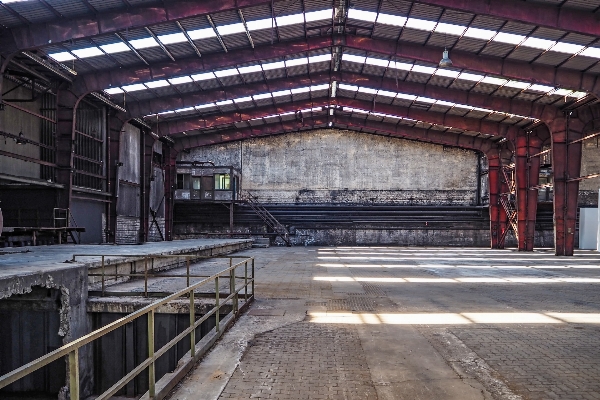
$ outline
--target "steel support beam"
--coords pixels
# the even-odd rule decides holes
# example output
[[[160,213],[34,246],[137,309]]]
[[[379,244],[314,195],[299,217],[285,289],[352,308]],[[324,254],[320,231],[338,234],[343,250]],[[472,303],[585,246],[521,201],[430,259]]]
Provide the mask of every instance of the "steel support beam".
[[[430,111],[409,107],[403,107],[380,103],[374,103],[362,100],[356,100],[339,97],[332,100],[332,104],[336,104],[345,107],[349,107],[393,115],[433,124],[495,136],[510,138],[516,135],[521,129],[517,126],[478,119]]]
[[[0,43],[3,52],[14,52],[41,47],[46,45],[102,35],[111,34],[128,29],[139,28],[225,11],[235,10],[263,4],[271,4],[273,0],[230,0],[208,1],[178,0],[172,0],[148,6],[135,6],[108,12],[99,12],[92,16],[58,19],[39,24],[33,24],[5,30],[0,36],[4,38]]]
[[[167,96],[144,101],[134,102],[127,103],[128,116],[131,118],[138,118],[167,111],[188,107],[192,107],[209,103],[233,99],[266,93],[328,83],[332,80],[330,72],[322,72],[305,76],[299,76],[291,78],[286,78],[274,80],[267,83],[253,83],[198,92],[187,93],[173,96]]]
[[[118,116],[123,115],[113,110],[108,113],[107,158],[106,164],[107,180],[107,192],[112,194],[110,201],[107,205],[107,224],[105,230],[105,234],[106,242],[116,244],[117,218],[118,185],[119,183],[119,153],[122,133],[124,129],[125,121]]]
[[[373,109],[373,103],[366,101],[342,98],[336,98],[331,100],[326,97],[314,99],[285,103],[281,105],[242,110],[225,114],[219,114],[201,119],[197,117],[161,122],[154,129],[161,135],[169,135],[201,129],[206,129],[264,117],[271,115],[295,111],[308,108],[325,106],[331,103],[343,107],[359,108],[367,111],[375,111],[412,119],[432,124],[437,124],[458,129],[468,130],[490,135],[496,135],[511,138],[519,132],[520,128],[515,126],[493,122],[447,114],[377,103]]]
[[[498,147],[492,140],[463,135],[454,134],[426,129],[373,121],[343,116],[335,116],[333,121],[335,126],[340,126],[347,127],[353,130],[373,130],[377,132],[389,136],[408,139],[437,144],[462,148],[486,153]]]
[[[575,235],[577,215],[579,181],[569,180],[580,176],[582,151],[582,142],[578,141],[569,145],[569,142],[580,139],[583,135],[584,124],[571,112],[567,112],[564,117],[555,119],[549,127],[552,139],[552,163],[554,179],[554,194],[553,192],[555,255],[561,255],[572,256],[574,252]]]
[[[600,93],[600,80],[597,74],[583,73],[566,69],[559,69],[543,65],[527,63],[494,57],[486,56],[456,50],[451,53],[454,68],[471,70],[485,74],[489,74],[552,86],[585,91],[595,93]],[[423,46],[358,36],[345,35],[343,45],[349,48],[362,51],[406,58],[431,63],[437,65],[443,49],[430,46]]]
[[[201,58],[193,57],[172,62],[161,63],[135,68],[115,69],[79,75],[73,83],[75,92],[82,94],[134,83],[146,82],[157,79],[164,79],[216,69],[231,67],[245,63],[297,55],[308,51],[329,48],[333,46],[344,46],[348,48],[395,57],[408,58],[437,65],[443,49],[379,39],[374,39],[346,34],[347,35],[316,37],[248,49],[235,50],[227,53],[218,53],[206,55]],[[452,51],[453,67],[515,79],[571,89],[600,93],[600,81],[596,74],[585,73],[564,69],[558,69],[548,66],[521,62],[457,51]]]
[[[69,209],[71,204],[74,166],[73,163],[75,134],[76,112],[79,102],[81,98],[77,96],[70,91],[65,89],[60,89],[57,91],[56,134],[56,182],[63,185],[64,189],[57,192],[57,198],[55,204],[57,208]]]
[[[518,251],[532,251],[534,246],[535,225],[536,219],[538,199],[538,190],[530,187],[539,185],[540,156],[531,157],[531,155],[539,153],[541,149],[543,142],[534,132],[524,132],[517,136],[515,144],[516,192],[518,227]]]
[[[165,240],[169,241],[173,240],[174,194],[176,187],[176,165],[177,151],[173,148],[173,144],[169,143],[168,145],[163,145],[163,155],[165,175],[164,184],[165,208]]]
[[[146,82],[158,79],[166,79],[178,76],[193,74],[240,65],[246,63],[256,62],[289,56],[297,56],[308,51],[330,48],[335,40],[330,36],[324,36],[262,46],[254,48],[242,49],[227,52],[207,54],[200,58],[196,56],[171,62],[156,63],[149,66],[139,66],[135,68],[119,68],[110,70],[78,75],[73,84],[74,90],[82,94],[128,84]]]
[[[297,120],[293,121],[278,121],[274,123],[245,128],[224,130],[219,132],[196,135],[178,138],[175,143],[174,149],[179,152],[193,148],[216,144],[241,140],[257,137],[268,136],[293,132],[305,129],[312,129],[320,126],[325,127],[327,124],[327,117],[323,115],[317,117],[305,118],[301,121]]]
[[[488,153],[497,149],[497,144],[488,139],[452,134],[425,129],[371,121],[366,121],[362,119],[336,115],[331,119],[333,127],[358,131],[362,130],[375,131],[375,134],[461,148]],[[219,132],[183,137],[176,140],[175,148],[179,151],[226,142],[241,140],[255,137],[266,136],[296,131],[317,126],[326,127],[328,120],[327,115],[306,118],[302,121],[284,121],[247,128],[226,130]]]
[[[500,203],[500,194],[505,193],[508,189],[508,185],[503,181],[501,167],[502,169],[501,155],[500,151],[491,151],[486,154],[488,161],[489,197],[490,231],[491,249],[503,249],[505,235],[508,228],[508,217],[505,210]]]
[[[127,106],[129,117],[136,118],[181,108],[191,107],[217,101],[228,100],[273,91],[277,91],[327,83],[334,81],[343,83],[419,96],[423,96],[439,100],[488,109],[495,111],[526,116],[539,119],[553,118],[560,111],[555,107],[532,102],[521,101],[499,96],[491,96],[478,93],[404,81],[398,82],[393,79],[348,72],[322,72],[313,74],[308,77],[303,76],[271,80],[267,83],[247,84],[205,91],[166,96],[144,101],[134,102],[129,102]]]
[[[292,112],[303,109],[327,106],[329,103],[329,97],[320,97],[322,98],[309,99],[286,103],[275,106],[269,106],[257,108],[250,108],[224,114],[218,114],[201,119],[197,116],[189,118],[177,120],[161,122],[155,127],[155,131],[161,136],[166,136],[189,131],[207,129],[222,126],[230,125],[236,123],[265,117],[281,113]]]
[[[534,3],[512,0],[503,0],[499,2],[491,0],[484,1],[480,0],[417,0],[418,3],[438,6],[448,9],[481,15],[485,15],[507,20],[520,22],[549,28],[562,30],[596,37],[600,36],[600,23],[598,15],[591,12],[569,8],[569,6],[561,7],[552,4]]]

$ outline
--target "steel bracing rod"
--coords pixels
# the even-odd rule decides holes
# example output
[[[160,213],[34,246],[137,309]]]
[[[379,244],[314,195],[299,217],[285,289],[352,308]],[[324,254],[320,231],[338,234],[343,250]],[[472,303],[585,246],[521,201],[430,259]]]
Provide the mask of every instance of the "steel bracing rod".
[[[127,106],[128,116],[132,118],[141,117],[181,108],[192,107],[208,103],[250,96],[261,93],[278,91],[333,82],[355,85],[424,97],[465,105],[483,108],[503,113],[523,115],[539,119],[559,114],[560,109],[552,106],[471,92],[411,82],[401,82],[398,86],[395,79],[386,78],[349,72],[320,72],[307,76],[289,77],[270,80],[266,83],[252,83],[204,91],[165,96],[137,102],[129,102]]]
[[[344,35],[312,37],[305,39],[243,49],[220,53],[207,54],[200,58],[195,56],[173,62],[157,63],[146,67],[140,66],[136,68],[114,69],[79,75],[74,82],[74,89],[79,95],[112,87],[203,72],[217,69],[233,67],[245,63],[256,62],[290,56],[297,56],[313,50],[326,49],[337,46],[388,56],[407,58],[438,65],[442,48],[403,43],[399,44],[393,41],[363,37],[346,34]],[[589,91],[596,93],[600,92],[600,82],[595,74],[581,72],[522,62],[458,51],[452,51],[453,66],[459,69],[468,69],[476,72],[531,82],[533,76],[536,83],[577,90]]]
[[[376,103],[374,110],[372,102],[342,98],[337,98],[332,101],[327,97],[321,97],[310,100],[294,101],[277,105],[258,108],[251,108],[223,114],[218,114],[201,119],[197,116],[191,118],[171,120],[160,122],[154,130],[162,135],[169,135],[201,129],[212,128],[237,122],[241,122],[277,114],[292,112],[299,110],[317,107],[323,107],[333,104],[338,106],[356,108],[398,116],[432,124],[436,124],[453,128],[478,132],[489,135],[501,135],[507,137],[517,134],[520,128],[515,126],[489,121],[411,108]]]
[[[533,155],[529,155],[529,158],[531,158],[539,156],[550,152],[551,150],[552,149],[548,149],[534,154]]]
[[[493,1],[471,0],[415,0],[419,3],[438,6],[448,9],[471,13],[478,15],[485,15],[507,20],[520,22],[587,35],[596,37],[600,36],[600,26],[597,15],[592,12],[557,6],[549,3],[534,3],[512,0]]]
[[[154,25],[177,21],[189,18],[203,16],[218,12],[241,9],[264,4],[270,4],[272,0],[230,0],[208,1],[171,0],[148,6],[135,6],[124,9],[98,12],[94,15],[74,18],[59,18],[40,24],[32,24],[4,30],[0,36],[0,48],[4,54],[42,47],[50,43],[55,44],[75,39],[90,38],[100,35],[113,34],[127,29],[148,27]]]
[[[568,142],[567,145],[574,144],[580,142],[582,142],[591,138],[593,138],[599,136],[600,136],[600,132],[596,132],[598,133],[591,134],[579,139]]]

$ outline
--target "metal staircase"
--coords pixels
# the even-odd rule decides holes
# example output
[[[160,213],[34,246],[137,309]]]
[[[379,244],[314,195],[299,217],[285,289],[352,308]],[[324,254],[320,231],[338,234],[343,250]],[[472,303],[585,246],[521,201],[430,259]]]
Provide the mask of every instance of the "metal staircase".
[[[244,200],[272,231],[276,233],[286,244],[289,248],[291,245],[289,238],[289,233],[287,229],[258,201],[257,197],[246,191],[243,191],[240,199]]]

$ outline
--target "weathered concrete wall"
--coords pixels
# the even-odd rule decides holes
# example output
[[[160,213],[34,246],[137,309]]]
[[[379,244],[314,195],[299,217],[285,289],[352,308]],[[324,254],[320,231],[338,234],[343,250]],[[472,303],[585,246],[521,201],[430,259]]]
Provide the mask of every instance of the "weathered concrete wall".
[[[232,165],[242,170],[242,188],[258,196],[264,203],[338,203],[475,205],[477,196],[477,156],[475,152],[436,145],[342,130],[324,129],[248,140],[193,149],[189,154],[182,154],[181,161],[212,161],[218,165]]]
[[[4,277],[0,279],[0,300],[15,295],[29,293],[36,287],[56,289],[60,290],[60,302],[58,335],[63,338],[63,345],[89,333],[90,328],[86,305],[88,289],[88,271],[86,267],[71,267],[47,272],[39,272],[26,275]],[[79,351],[80,363],[80,377],[82,398],[91,394],[93,383],[92,352],[90,348],[85,347]],[[67,382],[65,382],[59,398],[64,399],[68,398],[67,391]],[[66,363],[62,364],[66,369]]]
[[[40,142],[41,120],[22,111],[16,109],[9,106],[5,106],[4,110],[0,112],[0,130],[17,136],[21,131],[24,138],[32,140],[36,142]],[[0,156],[0,172],[21,177],[36,178],[40,178],[40,167],[38,164],[6,156]],[[30,144],[19,145],[12,139],[6,139],[0,136],[0,149],[9,152],[32,158],[39,159],[40,155],[40,147]],[[23,88],[18,88],[6,96],[6,100],[13,99],[26,99],[31,97],[31,91]],[[17,103],[18,106],[36,113],[40,113],[41,104],[41,100],[37,100],[32,102],[23,102]],[[16,86],[13,82],[5,79],[3,85],[4,91],[9,90]]]

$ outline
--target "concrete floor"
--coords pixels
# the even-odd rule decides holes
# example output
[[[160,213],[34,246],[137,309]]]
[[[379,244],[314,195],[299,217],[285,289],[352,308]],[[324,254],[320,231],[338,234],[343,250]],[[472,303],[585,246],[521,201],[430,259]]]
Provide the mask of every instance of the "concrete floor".
[[[278,399],[600,399],[600,256],[597,252],[577,251],[574,257],[554,257],[552,250],[541,250],[530,253],[502,250],[438,248],[353,247],[299,248],[248,249],[240,254],[255,255],[257,268],[256,302],[172,394],[171,399],[263,398]]]

